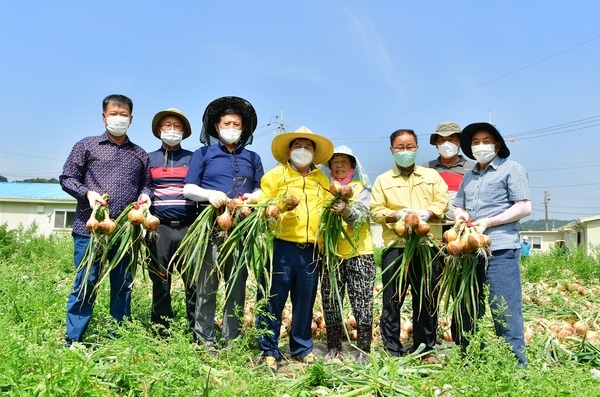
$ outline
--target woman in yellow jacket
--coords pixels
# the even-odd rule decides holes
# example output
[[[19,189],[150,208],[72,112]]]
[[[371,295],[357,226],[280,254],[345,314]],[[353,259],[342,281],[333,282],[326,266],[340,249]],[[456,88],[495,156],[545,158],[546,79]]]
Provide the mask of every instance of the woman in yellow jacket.
[[[318,227],[323,208],[332,195],[328,192],[329,182],[327,176],[314,164],[322,164],[329,160],[333,152],[333,144],[325,137],[315,134],[306,127],[300,127],[297,131],[281,134],[275,137],[272,143],[272,154],[280,164],[265,174],[261,180],[260,202],[292,195],[299,199],[299,204],[293,208],[280,208],[278,232],[274,241],[273,262],[271,272],[271,285],[267,300],[267,313],[256,316],[256,325],[259,330],[267,330],[259,335],[259,346],[262,351],[264,363],[276,372],[278,363],[283,357],[278,346],[283,310],[289,294],[292,302],[292,321],[289,344],[292,360],[309,364],[315,361],[311,328],[313,308],[316,296],[319,274],[319,250],[316,244]],[[258,300],[266,299],[259,290]],[[265,280],[261,280],[262,287],[266,286]]]
[[[335,147],[333,156],[327,166],[321,168],[332,180],[338,182],[343,186],[352,186],[353,196],[347,203],[341,200],[332,205],[332,210],[342,215],[345,230],[352,241],[340,238],[337,248],[337,252],[341,259],[336,276],[337,284],[332,291],[331,274],[324,266],[321,284],[321,295],[326,327],[328,352],[325,359],[339,358],[344,335],[342,314],[340,306],[347,291],[357,325],[357,345],[359,349],[354,363],[367,363],[372,341],[373,309],[373,290],[376,271],[372,237],[370,227],[370,207],[371,185],[367,175],[350,148],[343,146]],[[335,290],[336,286],[339,293],[339,300]]]

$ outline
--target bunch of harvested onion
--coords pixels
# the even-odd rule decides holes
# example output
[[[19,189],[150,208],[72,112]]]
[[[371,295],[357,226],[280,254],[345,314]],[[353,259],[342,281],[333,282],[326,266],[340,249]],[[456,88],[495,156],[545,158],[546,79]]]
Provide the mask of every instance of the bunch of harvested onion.
[[[430,233],[430,226],[421,220],[419,215],[414,211],[408,211],[392,226],[397,238],[393,241],[385,248],[384,253],[388,250],[403,244],[404,248],[403,253],[392,261],[384,271],[385,272],[395,267],[400,260],[400,265],[395,271],[389,281],[384,287],[385,288],[393,282],[399,282],[398,289],[402,290],[402,284],[408,282],[409,266],[420,266],[421,270],[420,273],[424,276],[420,278],[419,293],[421,300],[432,293],[434,285],[433,261],[439,251],[437,243]],[[413,258],[418,258],[420,262],[414,263]],[[419,307],[424,303],[421,301]]]
[[[335,299],[339,307],[343,307],[338,281],[340,277],[340,272],[339,267],[341,258],[338,252],[338,244],[341,238],[347,240],[355,250],[359,235],[358,230],[363,225],[359,222],[355,223],[354,232],[351,237],[344,225],[342,214],[333,211],[332,206],[340,200],[344,202],[349,206],[352,204],[353,190],[350,185],[342,186],[338,181],[332,181],[328,190],[333,196],[324,206],[319,222],[317,234],[322,256],[322,277],[327,277],[331,290],[331,294],[330,299]]]
[[[150,213],[148,204],[141,204],[137,202],[133,202],[128,205],[116,220],[117,228],[111,236],[108,242],[105,250],[100,260],[103,266],[101,276],[98,283],[99,286],[116,266],[117,267],[121,261],[128,257],[129,259],[128,269],[131,273],[134,280],[136,276],[138,265],[145,267],[149,261],[150,253],[145,236],[150,232],[154,232],[158,226],[160,220]]]
[[[487,262],[490,255],[491,238],[482,233],[469,221],[462,221],[457,223],[443,234],[444,249],[447,253],[445,257],[445,265],[438,285],[440,301],[449,313],[454,313],[454,318],[457,323],[458,329],[462,329],[465,313],[472,319],[476,318],[480,297],[482,293],[482,286],[478,283],[477,272],[478,266],[487,266]]]
[[[141,204],[136,202],[131,204],[127,213],[127,219],[131,225],[141,225],[146,231],[151,232],[155,232],[160,224],[160,220],[154,215],[150,211],[148,204]]]
[[[317,235],[319,239],[322,251],[322,255],[324,266],[330,270],[335,270],[334,267],[339,263],[339,257],[337,254],[337,247],[340,237],[345,237],[351,244],[357,240],[351,238],[343,225],[342,214],[333,211],[332,207],[337,201],[341,200],[350,205],[353,194],[352,186],[342,186],[338,181],[333,181],[330,185],[329,191],[333,196],[325,205],[321,216],[318,228]],[[355,237],[358,238],[358,234],[354,233]]]
[[[171,259],[169,263],[169,268],[178,269],[190,285],[195,284],[198,280],[201,267],[210,241],[213,235],[213,229],[215,226],[216,216],[218,209],[208,204],[200,213],[194,221],[189,227],[187,232]],[[219,226],[223,232],[224,223],[223,226]],[[226,223],[226,220],[221,221]]]
[[[258,283],[258,288],[265,288],[261,295],[267,296],[270,289],[269,269],[272,263],[273,255],[273,239],[277,231],[275,222],[279,214],[279,208],[275,200],[264,203],[256,204],[239,203],[236,205],[231,205],[236,221],[226,237],[218,252],[217,271],[224,268],[226,261],[233,256],[233,269],[227,282],[232,285],[246,267],[249,274],[253,275],[256,281],[265,280],[266,284]],[[225,299],[229,298],[229,290],[228,288]]]
[[[87,231],[90,231],[90,240],[83,257],[77,269],[77,272],[84,270],[84,279],[88,280],[94,270],[94,266],[98,262],[105,251],[109,240],[109,234],[115,230],[116,226],[115,222],[111,219],[108,205],[103,205],[97,201],[86,224]],[[108,194],[103,194],[101,198],[107,202],[109,198]],[[86,294],[87,287],[88,283],[84,283],[82,293]]]
[[[94,234],[102,234],[106,235],[111,233],[115,230],[116,226],[115,221],[110,218],[110,213],[108,205],[102,205],[101,203],[97,202],[92,210],[92,212],[86,224],[87,230]],[[108,194],[103,194],[101,198],[107,202],[109,198]]]

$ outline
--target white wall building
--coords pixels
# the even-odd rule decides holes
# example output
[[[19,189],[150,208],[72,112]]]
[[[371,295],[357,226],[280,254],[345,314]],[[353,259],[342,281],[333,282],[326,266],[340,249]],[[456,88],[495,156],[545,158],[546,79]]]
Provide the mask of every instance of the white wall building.
[[[0,182],[0,224],[7,224],[8,229],[16,229],[21,225],[27,230],[35,223],[40,234],[47,235],[57,231],[69,232],[74,220],[76,204],[76,200],[65,192],[64,192],[59,184],[45,183]]]

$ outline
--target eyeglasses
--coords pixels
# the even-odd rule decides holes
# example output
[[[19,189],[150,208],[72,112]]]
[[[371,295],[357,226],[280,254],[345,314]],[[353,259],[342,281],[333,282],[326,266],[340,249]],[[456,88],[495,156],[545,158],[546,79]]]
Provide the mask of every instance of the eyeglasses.
[[[413,151],[413,152],[417,150],[417,146],[414,146],[410,145],[405,147],[401,146],[394,147],[392,148],[394,152],[407,151]]]
[[[183,131],[183,127],[184,128],[182,124],[176,123],[167,122],[160,125],[161,129],[165,128],[168,129],[172,129],[178,131]]]
[[[331,163],[332,165],[337,164],[342,164],[346,165],[351,164],[350,160],[346,159],[334,159],[336,160],[331,160]]]

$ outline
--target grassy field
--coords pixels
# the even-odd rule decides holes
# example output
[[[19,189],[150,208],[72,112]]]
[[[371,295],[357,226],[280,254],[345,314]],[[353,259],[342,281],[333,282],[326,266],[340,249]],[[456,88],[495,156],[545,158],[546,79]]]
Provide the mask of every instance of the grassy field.
[[[230,350],[220,350],[216,358],[190,341],[184,317],[183,290],[179,286],[174,289],[175,310],[178,314],[169,339],[155,337],[149,322],[151,287],[148,279],[138,279],[133,296],[133,320],[119,329],[120,339],[110,338],[110,332],[115,327],[108,312],[108,291],[102,290],[84,343],[68,350],[63,344],[66,299],[74,278],[71,236],[38,237],[33,230],[8,230],[0,225],[0,395],[19,396],[354,396],[366,395],[379,396],[413,395],[418,396],[600,396],[600,340],[596,337],[600,324],[600,254],[588,258],[578,251],[572,251],[568,257],[555,253],[532,256],[523,268],[528,369],[516,370],[514,360],[506,345],[493,337],[491,318],[484,319],[486,326],[476,338],[485,339],[487,346],[481,351],[476,343],[464,354],[450,344],[444,344],[439,364],[425,365],[416,357],[390,358],[382,351],[380,341],[375,339],[371,365],[355,366],[351,362],[319,363],[309,367],[288,363],[275,375],[259,364],[255,330],[249,325]],[[324,336],[316,339],[317,352],[323,348]],[[376,303],[376,320],[381,306],[379,297]],[[248,303],[252,305],[253,291],[248,292]],[[402,317],[409,318],[411,313],[405,312]]]

